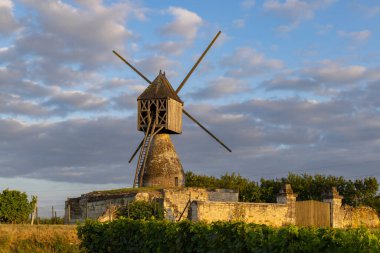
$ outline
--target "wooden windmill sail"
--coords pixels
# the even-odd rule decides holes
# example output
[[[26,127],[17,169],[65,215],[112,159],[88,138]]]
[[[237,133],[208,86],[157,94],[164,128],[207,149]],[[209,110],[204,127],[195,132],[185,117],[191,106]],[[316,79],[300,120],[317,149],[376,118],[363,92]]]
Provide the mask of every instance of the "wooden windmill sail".
[[[175,91],[163,72],[160,72],[153,82],[152,82],[115,51],[112,52],[115,54],[138,74],[150,84],[138,98],[138,112],[137,129],[145,133],[144,137],[129,161],[130,164],[140,149],[134,180],[133,187],[150,186],[172,187],[173,186],[184,186],[184,173],[178,156],[170,139],[170,134],[182,134],[182,113],[193,121],[230,152],[229,148],[183,108],[183,103],[178,94],[193,72],[216,40],[221,32],[219,31],[195,64]]]

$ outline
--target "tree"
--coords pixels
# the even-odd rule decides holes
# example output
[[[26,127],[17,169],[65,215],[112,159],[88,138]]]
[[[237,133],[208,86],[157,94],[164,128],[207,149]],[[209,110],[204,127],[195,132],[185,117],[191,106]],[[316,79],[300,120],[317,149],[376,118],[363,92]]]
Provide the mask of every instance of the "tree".
[[[225,188],[237,190],[239,193],[239,201],[275,203],[276,198],[283,184],[287,183],[291,184],[293,191],[298,194],[297,200],[317,200],[321,201],[332,188],[336,187],[339,192],[343,197],[343,204],[354,206],[367,205],[373,207],[380,213],[380,196],[376,195],[379,187],[377,180],[373,177],[363,178],[365,179],[348,180],[342,177],[319,175],[297,174],[289,173],[287,177],[276,179],[266,179],[262,178],[259,183],[250,180],[242,177],[238,174],[225,174],[218,178],[212,176],[200,175],[196,175],[191,172],[186,172],[186,187],[193,187],[216,188]]]
[[[215,188],[217,184],[217,178],[213,177],[214,176],[197,175],[190,171],[185,173],[185,186],[188,187],[192,187],[211,188]]]
[[[32,200],[30,202],[26,193],[15,190],[4,189],[0,196],[0,223],[24,223],[28,221],[30,215],[33,210],[37,200],[36,196],[32,196]]]
[[[239,194],[239,200],[246,202],[259,202],[261,199],[260,189],[257,183],[249,180],[249,179],[243,177],[239,174],[232,173],[232,174],[227,173],[223,175],[219,178],[216,178],[212,176],[201,175],[197,175],[192,172],[186,172],[185,177],[186,177],[185,184],[186,187],[192,187],[215,188],[222,188],[236,190]]]

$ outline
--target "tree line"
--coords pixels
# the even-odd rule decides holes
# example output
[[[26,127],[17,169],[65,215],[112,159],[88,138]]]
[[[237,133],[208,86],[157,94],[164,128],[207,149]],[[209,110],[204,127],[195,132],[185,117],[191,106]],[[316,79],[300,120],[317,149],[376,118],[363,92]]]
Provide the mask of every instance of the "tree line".
[[[239,201],[248,202],[258,202],[271,203],[276,202],[276,197],[282,186],[287,183],[291,184],[293,191],[298,194],[297,200],[316,200],[320,201],[330,192],[332,187],[336,187],[339,192],[343,197],[343,203],[352,206],[359,206],[363,205],[373,207],[380,215],[380,196],[378,193],[379,185],[375,177],[370,177],[353,180],[342,177],[319,175],[297,174],[289,173],[287,177],[272,179],[266,179],[262,178],[258,181],[253,181],[238,174],[232,173],[227,173],[219,177],[203,175],[198,175],[192,172],[186,172],[185,187],[220,188],[232,189],[239,192]],[[37,197],[32,196],[30,201],[26,193],[15,190],[4,189],[0,194],[0,223],[25,223],[29,221],[29,217],[36,205]],[[163,219],[163,211],[161,207],[155,203],[137,201],[132,203],[127,207],[120,209],[118,215],[136,219],[151,217],[158,219]]]
[[[329,175],[319,175],[297,174],[289,173],[287,177],[272,179],[266,179],[262,178],[258,181],[253,181],[238,174],[232,173],[226,173],[218,178],[213,176],[201,175],[194,174],[192,171],[185,174],[186,178],[185,185],[188,187],[223,188],[233,189],[239,192],[239,201],[248,202],[262,202],[267,203],[276,202],[276,197],[282,186],[286,183],[291,184],[293,191],[298,194],[297,200],[316,200],[321,201],[331,189],[332,187],[336,187],[340,195],[343,195],[343,204],[354,206],[359,206],[364,205],[372,207],[380,214],[380,195],[378,195],[379,185],[375,177],[369,177],[362,179],[353,180]]]

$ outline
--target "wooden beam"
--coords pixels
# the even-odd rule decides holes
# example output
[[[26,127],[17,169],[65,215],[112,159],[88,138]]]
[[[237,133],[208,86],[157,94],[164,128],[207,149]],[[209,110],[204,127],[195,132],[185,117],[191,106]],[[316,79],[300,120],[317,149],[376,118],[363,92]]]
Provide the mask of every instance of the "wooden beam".
[[[151,84],[151,81],[147,78],[139,71],[127,61],[120,55],[114,50],[111,51],[116,55],[124,62],[133,70],[139,75],[146,81],[150,84]]]
[[[201,56],[192,68],[185,78],[176,90],[177,95],[187,81],[188,79],[199,64],[202,60],[208,51],[214,43],[218,37],[221,33],[221,31],[219,31],[211,42],[205,50]]]
[[[199,126],[207,133],[218,142],[226,149],[230,152],[232,152],[233,151],[229,148],[219,139],[208,130],[199,122],[193,117],[184,109],[183,108],[183,113],[194,122]]]

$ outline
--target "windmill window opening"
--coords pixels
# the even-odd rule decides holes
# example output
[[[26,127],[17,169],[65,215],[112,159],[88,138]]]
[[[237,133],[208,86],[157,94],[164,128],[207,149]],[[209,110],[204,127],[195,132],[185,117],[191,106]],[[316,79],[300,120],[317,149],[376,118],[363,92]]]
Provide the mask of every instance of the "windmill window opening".
[[[153,102],[152,102],[149,108],[150,112],[150,116],[153,123],[156,117],[156,110],[157,108],[155,103]]]
[[[154,113],[156,112],[156,106],[153,102],[150,107],[150,111]]]
[[[178,182],[178,177],[175,177],[175,186],[178,186],[179,180]]]
[[[165,120],[166,122],[165,117],[166,112],[165,111],[161,111],[159,112],[160,124],[165,124]]]

